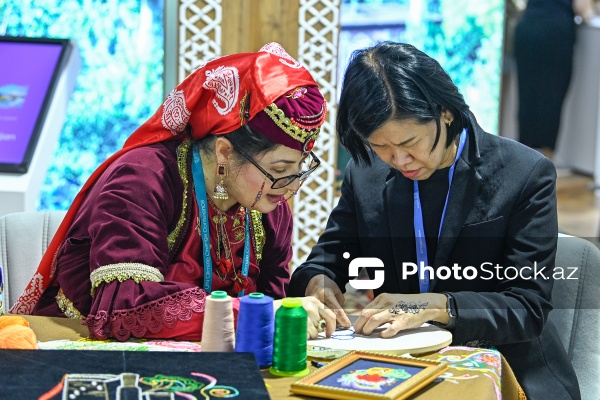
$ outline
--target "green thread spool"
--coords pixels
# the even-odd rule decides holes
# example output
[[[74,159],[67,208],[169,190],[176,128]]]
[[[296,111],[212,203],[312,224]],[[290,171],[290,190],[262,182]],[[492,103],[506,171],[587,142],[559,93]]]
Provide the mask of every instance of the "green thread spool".
[[[297,298],[283,298],[281,307],[277,311],[275,315],[275,329],[273,351],[273,366],[269,369],[272,374],[280,376],[288,376],[299,377],[307,375],[309,371],[307,367],[307,313],[302,306],[301,300]]]

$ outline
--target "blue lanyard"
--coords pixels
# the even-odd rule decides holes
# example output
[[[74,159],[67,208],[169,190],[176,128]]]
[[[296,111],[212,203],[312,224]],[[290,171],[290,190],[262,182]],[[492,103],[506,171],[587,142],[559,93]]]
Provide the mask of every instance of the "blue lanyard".
[[[427,246],[425,236],[422,211],[420,199],[418,182],[416,179],[413,183],[414,205],[414,228],[416,243],[416,249],[419,278],[419,287],[422,294],[430,291],[430,278],[429,273],[423,273],[423,280],[421,276],[424,266],[429,266],[428,261]],[[456,163],[460,156],[464,147],[466,139],[466,130],[463,130],[460,135],[459,145],[455,159],[449,170],[449,185],[441,218],[438,234],[438,241],[441,234],[443,223],[445,216],[449,198],[450,190],[452,183],[453,175]]]
[[[209,217],[208,210],[208,205],[202,162],[199,153],[199,145],[195,145],[192,160],[192,172],[196,197],[201,224],[201,233],[204,263],[204,277],[203,288],[207,293],[211,293],[212,289],[212,280],[213,276],[212,269],[212,261],[210,249]],[[242,275],[248,276],[250,260],[250,234],[249,229],[250,223],[248,210],[246,210],[245,217],[245,232],[244,251],[242,267]],[[241,298],[244,294],[244,290],[237,294]]]

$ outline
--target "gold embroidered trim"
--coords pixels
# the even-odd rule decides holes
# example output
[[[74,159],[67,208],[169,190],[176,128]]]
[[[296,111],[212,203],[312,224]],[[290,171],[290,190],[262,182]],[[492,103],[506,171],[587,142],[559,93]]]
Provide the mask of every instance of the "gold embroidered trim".
[[[137,283],[144,281],[160,282],[164,280],[164,277],[158,269],[141,263],[120,263],[118,264],[113,264],[100,267],[95,270],[90,274],[90,278],[92,286],[91,292],[93,297],[96,288],[103,283],[109,283],[115,280],[122,282],[129,279],[133,279]]]
[[[74,319],[84,319],[85,317],[75,308],[73,304],[65,295],[61,288],[55,297],[55,298],[60,310],[69,318]]]
[[[251,210],[251,216],[253,229],[254,239],[257,263],[261,261],[262,257],[263,248],[266,241],[266,235],[262,221],[262,213],[256,210]]]
[[[190,140],[186,140],[177,148],[177,160],[179,172],[183,183],[183,198],[182,211],[176,226],[169,234],[167,238],[169,251],[171,252],[177,241],[185,222],[186,211],[188,202],[188,186],[189,180],[187,170],[187,160],[189,151],[192,143]]]
[[[246,116],[247,111],[248,113],[249,107],[249,93],[246,91],[243,97],[240,102],[239,119],[240,117],[240,126],[244,125],[245,122],[247,117]]]
[[[309,130],[303,129],[293,123],[290,119],[286,117],[284,112],[273,103],[264,108],[264,110],[275,123],[279,127],[285,132],[297,141],[304,143],[310,138],[316,139],[320,131],[320,128]]]

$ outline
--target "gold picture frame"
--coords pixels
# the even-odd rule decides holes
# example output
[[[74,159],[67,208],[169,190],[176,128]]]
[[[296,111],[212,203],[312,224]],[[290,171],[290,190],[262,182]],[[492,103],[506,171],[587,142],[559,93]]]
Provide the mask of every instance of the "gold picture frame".
[[[298,394],[338,400],[371,400],[375,399],[390,400],[399,400],[407,398],[423,388],[440,376],[448,368],[447,364],[418,358],[412,358],[372,352],[355,351],[330,363],[307,376],[293,383],[290,390],[294,393]]]

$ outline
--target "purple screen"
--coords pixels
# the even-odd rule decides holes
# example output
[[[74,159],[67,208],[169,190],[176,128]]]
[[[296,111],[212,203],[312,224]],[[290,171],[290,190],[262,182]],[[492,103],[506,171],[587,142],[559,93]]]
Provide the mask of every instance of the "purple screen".
[[[11,164],[18,164],[22,163],[53,75],[62,50],[62,45],[49,43],[30,43],[0,42],[0,163]]]

